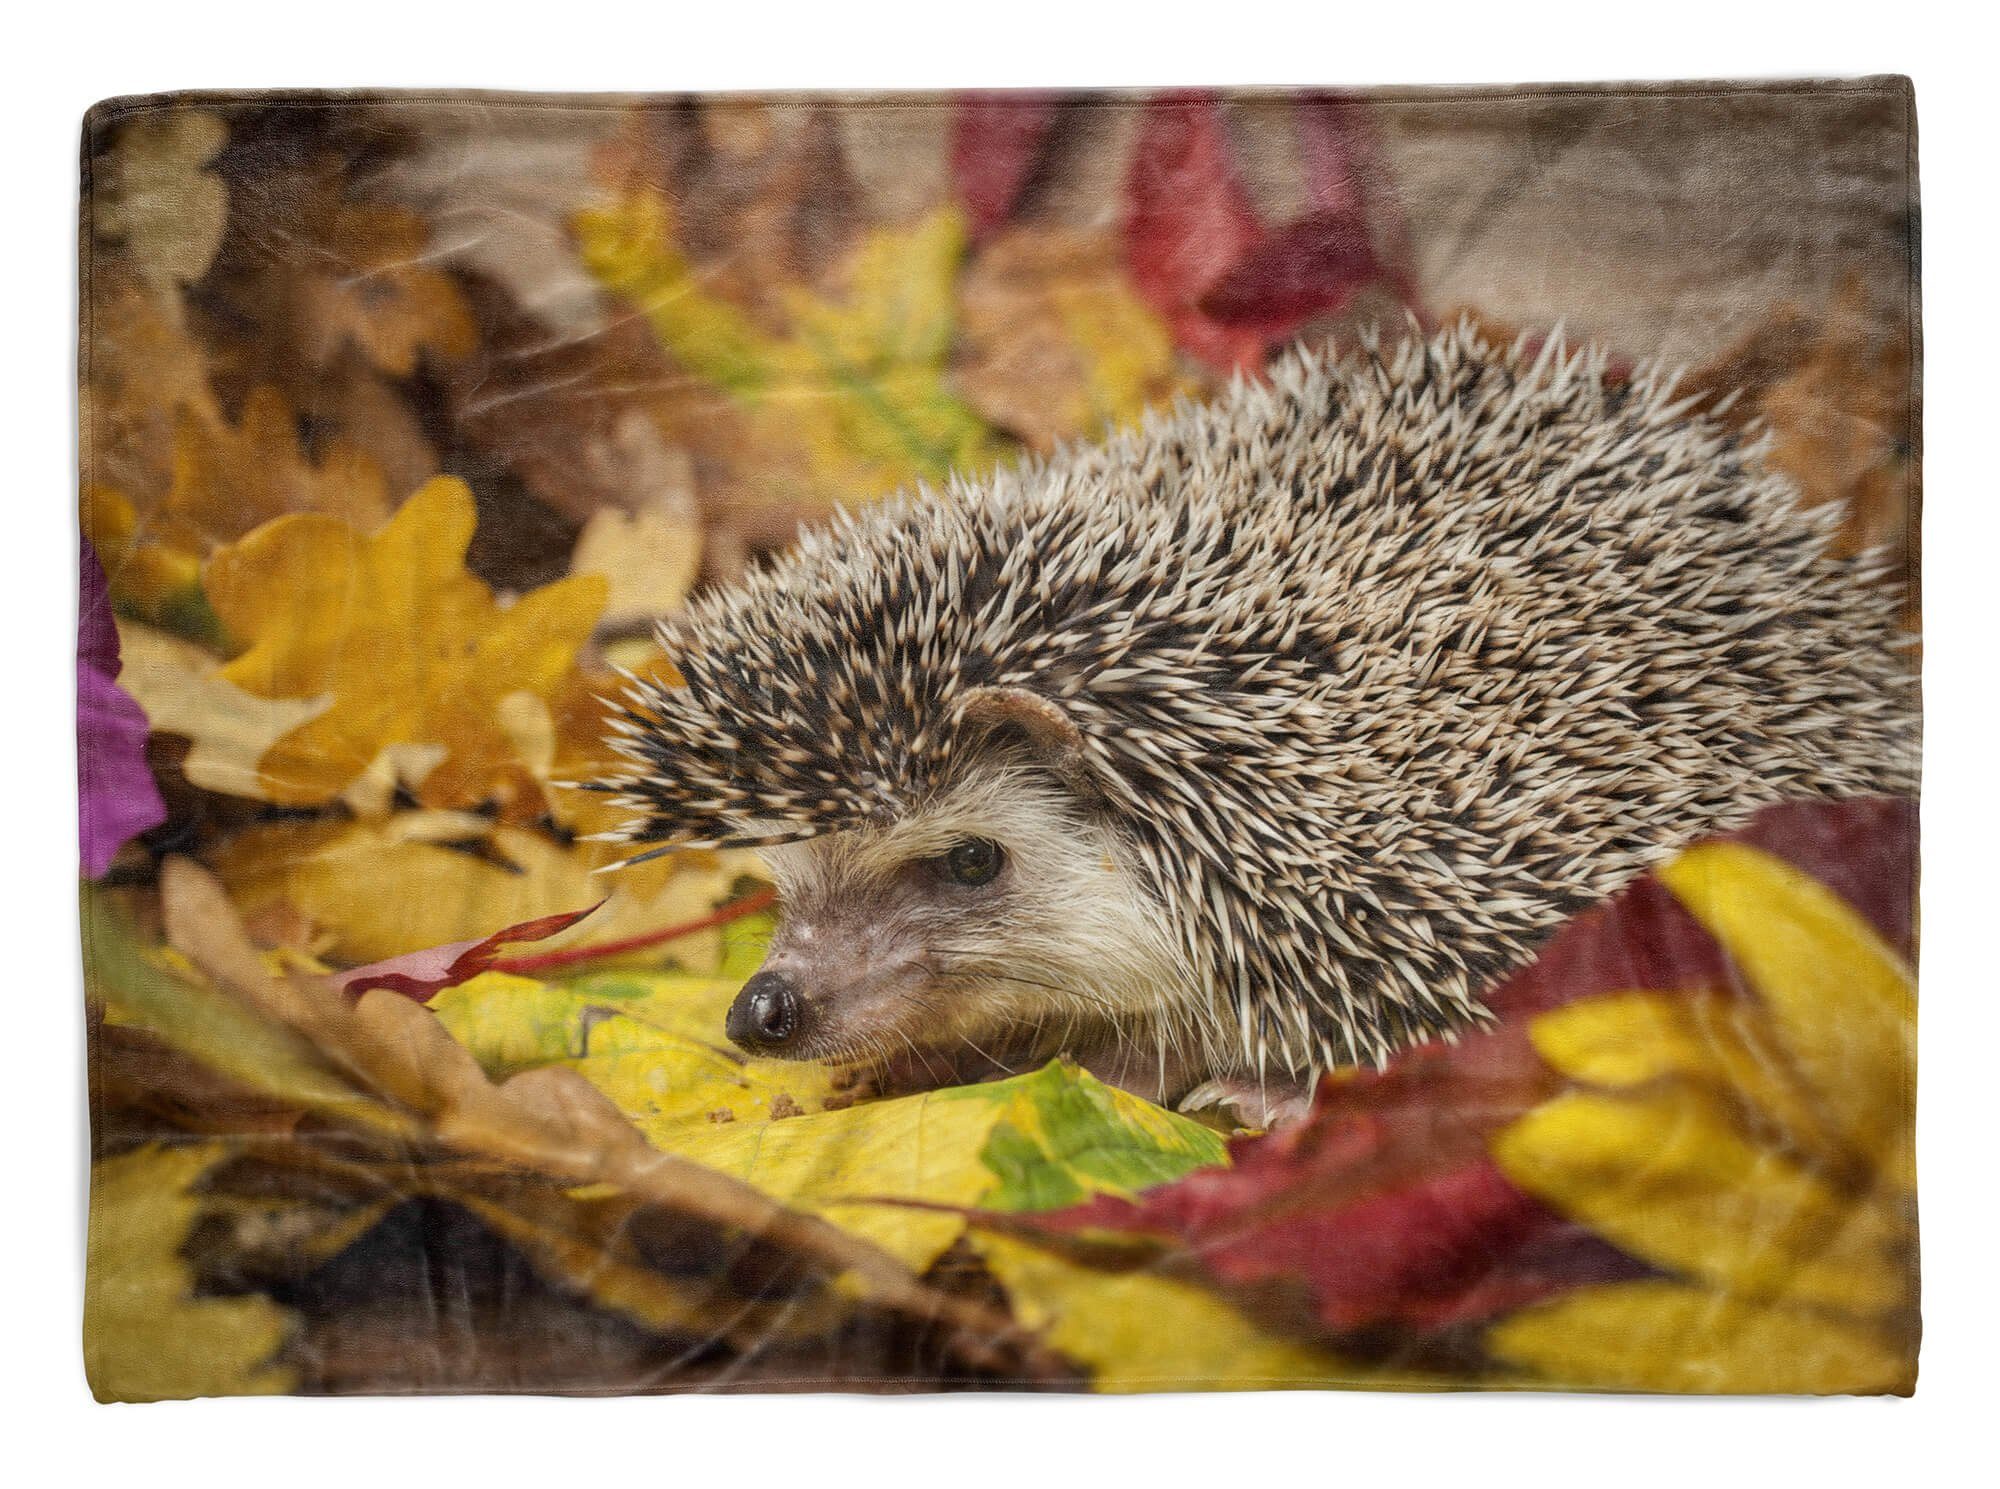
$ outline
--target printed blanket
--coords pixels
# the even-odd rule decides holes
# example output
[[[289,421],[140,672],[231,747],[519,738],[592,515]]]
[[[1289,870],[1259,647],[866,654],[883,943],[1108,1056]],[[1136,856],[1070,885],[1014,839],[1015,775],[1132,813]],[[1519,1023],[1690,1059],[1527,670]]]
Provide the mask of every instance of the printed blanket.
[[[1478,1388],[1713,1393],[1910,1393],[1919,1337],[1914,1161],[1919,417],[1914,97],[1906,80],[1445,90],[602,97],[451,93],[158,95],[94,108],[82,146],[80,808],[92,1154],[84,1355],[100,1400],[259,1393]]]

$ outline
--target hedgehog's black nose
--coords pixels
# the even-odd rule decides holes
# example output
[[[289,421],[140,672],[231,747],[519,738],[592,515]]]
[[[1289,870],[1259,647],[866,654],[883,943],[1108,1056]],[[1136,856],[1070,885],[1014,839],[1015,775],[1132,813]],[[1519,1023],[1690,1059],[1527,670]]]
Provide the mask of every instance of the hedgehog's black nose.
[[[792,982],[780,972],[763,971],[752,977],[740,991],[728,1013],[725,1026],[727,1037],[738,1046],[752,1053],[778,1050],[795,1038],[803,1024],[801,1000]]]

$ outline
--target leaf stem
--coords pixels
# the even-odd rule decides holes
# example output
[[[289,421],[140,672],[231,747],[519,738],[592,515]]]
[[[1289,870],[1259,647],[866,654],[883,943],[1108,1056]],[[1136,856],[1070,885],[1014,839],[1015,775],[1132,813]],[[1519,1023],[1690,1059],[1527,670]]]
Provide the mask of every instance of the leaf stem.
[[[497,959],[486,969],[520,975],[530,975],[651,947],[735,921],[774,906],[777,891],[767,888],[721,907],[706,916],[613,941],[558,949],[533,954]]]

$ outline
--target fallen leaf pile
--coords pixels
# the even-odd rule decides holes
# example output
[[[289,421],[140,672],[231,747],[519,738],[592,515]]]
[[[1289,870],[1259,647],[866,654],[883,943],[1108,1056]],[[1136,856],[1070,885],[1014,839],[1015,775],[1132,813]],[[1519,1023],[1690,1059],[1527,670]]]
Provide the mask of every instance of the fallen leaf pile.
[[[1260,370],[1290,342],[1425,320],[1380,112],[1345,95],[1096,97],[1046,92],[915,100],[730,99],[581,102],[560,112],[477,100],[192,98],[106,106],[87,125],[82,354],[84,584],[78,678],[94,1171],[86,1357],[98,1394],[127,1400],[249,1391],[644,1390],[967,1384],[1105,1389],[1486,1381],[1692,1389],[1903,1389],[1913,1322],[1906,1153],[1907,864],[1856,858],[1861,842],[1902,842],[1903,819],[1798,818],[1698,852],[1578,924],[1496,998],[1500,1029],[1329,1084],[1309,1124],[1260,1138],[1150,1105],[1063,1061],[965,1089],[878,1091],[869,1072],[745,1059],[722,1039],[726,1008],[759,960],[774,894],[752,855],[685,852],[612,874],[605,800],[561,787],[612,764],[602,736],[622,672],[674,679],[650,623],[778,552],[827,512],[1050,453]],[[1704,375],[1815,499],[1853,502],[1852,544],[1905,543],[1907,362],[1845,303],[1784,315]],[[1827,1045],[1812,1010],[1836,1009],[1858,1044]]]

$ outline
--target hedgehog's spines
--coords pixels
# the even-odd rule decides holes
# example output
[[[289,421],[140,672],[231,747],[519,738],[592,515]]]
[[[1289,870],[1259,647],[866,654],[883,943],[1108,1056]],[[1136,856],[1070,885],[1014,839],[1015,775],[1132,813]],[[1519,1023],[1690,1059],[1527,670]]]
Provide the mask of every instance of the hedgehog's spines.
[[[1676,843],[1784,794],[1904,789],[1914,778],[1906,674],[1885,555],[1831,558],[1839,510],[1810,510],[1763,464],[1769,431],[1728,432],[1670,370],[1643,365],[1615,384],[1600,348],[1568,346],[1561,329],[1500,353],[1465,319],[1435,338],[1366,335],[1341,363],[1298,352],[1206,407],[1179,399],[1104,442],[851,512],[730,592],[700,598],[658,634],[686,687],[632,677],[610,733],[634,816],[623,839],[658,849],[794,841],[916,809],[971,766],[957,736],[958,703],[972,687],[1026,687],[1059,705],[1075,724],[1102,806],[1129,841],[1210,1004],[1162,1011],[1154,1037],[1233,1052],[1245,1071],[1382,1060],[1396,1047],[1480,1021],[1482,983],[1522,959],[1554,918],[1611,890]]]

